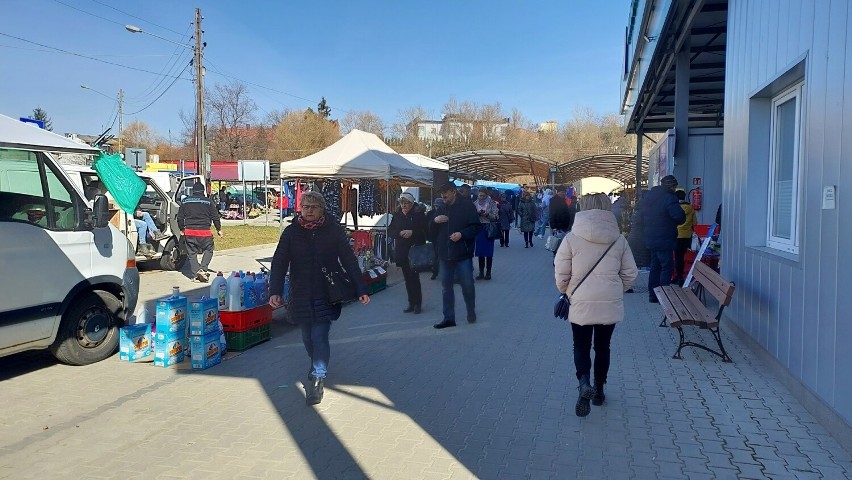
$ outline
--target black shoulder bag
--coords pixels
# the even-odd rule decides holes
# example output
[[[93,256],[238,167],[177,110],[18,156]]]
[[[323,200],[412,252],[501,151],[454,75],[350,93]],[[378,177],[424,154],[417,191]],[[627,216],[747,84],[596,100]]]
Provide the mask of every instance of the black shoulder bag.
[[[564,319],[562,320],[567,320],[570,307],[570,298],[568,295],[563,293],[558,297],[554,307],[554,317]],[[616,240],[607,248],[603,254],[593,266],[585,275],[572,291],[571,296],[573,294],[592,272],[607,254],[617,241]]]

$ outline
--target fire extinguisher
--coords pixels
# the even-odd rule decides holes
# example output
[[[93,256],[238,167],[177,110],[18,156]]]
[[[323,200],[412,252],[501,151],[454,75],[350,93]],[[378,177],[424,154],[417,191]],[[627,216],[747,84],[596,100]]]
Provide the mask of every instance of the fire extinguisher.
[[[703,194],[700,188],[697,187],[690,192],[691,206],[696,211],[700,211],[702,207],[702,200]]]

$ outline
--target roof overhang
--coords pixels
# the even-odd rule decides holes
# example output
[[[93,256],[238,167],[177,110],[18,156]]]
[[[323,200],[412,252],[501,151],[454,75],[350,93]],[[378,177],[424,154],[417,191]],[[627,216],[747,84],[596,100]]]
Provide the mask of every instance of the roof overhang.
[[[602,154],[576,159],[559,165],[557,173],[557,183],[564,184],[570,184],[582,179],[590,177],[601,177],[613,180],[625,186],[636,184],[636,155]],[[641,165],[643,179],[647,176],[648,165],[647,158],[643,158]]]
[[[556,162],[547,158],[520,152],[497,150],[477,150],[451,154],[436,159],[449,165],[450,171],[465,172],[472,178],[509,183],[515,183],[511,180],[522,177],[532,177],[541,183],[546,183],[550,173],[550,168],[556,166]]]
[[[632,14],[627,33],[621,111],[627,118],[626,133],[636,133],[640,130],[645,133],[662,132],[674,127],[676,58],[679,52],[689,51],[689,128],[723,127],[726,40],[728,0],[696,0],[663,2],[648,0],[634,0],[631,7]]]

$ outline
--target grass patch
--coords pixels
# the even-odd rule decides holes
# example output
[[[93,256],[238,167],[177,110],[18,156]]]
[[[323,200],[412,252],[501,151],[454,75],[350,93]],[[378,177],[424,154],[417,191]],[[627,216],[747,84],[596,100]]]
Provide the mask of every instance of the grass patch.
[[[230,226],[224,224],[222,230],[225,238],[219,238],[215,232],[215,228],[212,229],[214,234],[215,248],[217,251],[227,249],[259,245],[273,243],[277,243],[280,236],[279,226],[264,226],[238,225]]]

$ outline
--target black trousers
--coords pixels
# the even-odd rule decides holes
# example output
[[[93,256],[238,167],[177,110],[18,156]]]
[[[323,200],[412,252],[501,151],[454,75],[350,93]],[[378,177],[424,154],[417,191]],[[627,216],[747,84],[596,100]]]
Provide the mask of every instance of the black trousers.
[[[508,229],[501,230],[500,246],[508,246],[509,244],[509,234],[510,230]]]
[[[678,238],[675,253],[675,273],[680,284],[685,279],[686,273],[684,270],[685,266],[685,252],[690,248],[692,239],[690,238]]]
[[[526,232],[523,232],[525,243],[525,245],[532,245],[533,241],[533,231],[528,232],[524,231]]]
[[[402,270],[406,288],[409,305],[422,305],[422,293],[419,273],[411,269],[409,263],[406,261],[399,264]]]
[[[591,352],[592,344],[594,343],[595,356],[594,361],[594,383],[605,383],[610,363],[610,341],[616,325],[577,325],[572,323],[574,361],[578,380],[583,376],[589,376],[592,367]]]
[[[213,236],[195,236],[185,235],[184,238],[191,270],[193,276],[203,269],[205,270],[208,268],[213,256],[214,248]],[[198,254],[202,254],[202,258],[199,265]]]
[[[487,272],[489,274],[491,273],[493,261],[493,257],[482,257],[478,257],[479,273]]]

